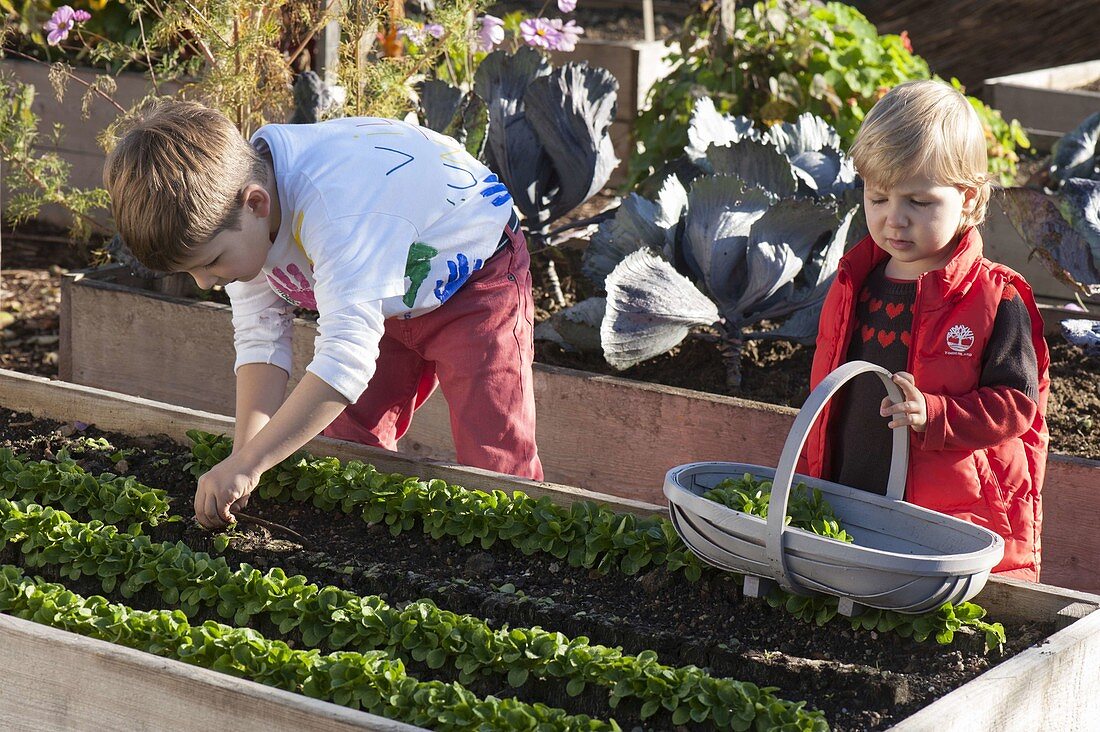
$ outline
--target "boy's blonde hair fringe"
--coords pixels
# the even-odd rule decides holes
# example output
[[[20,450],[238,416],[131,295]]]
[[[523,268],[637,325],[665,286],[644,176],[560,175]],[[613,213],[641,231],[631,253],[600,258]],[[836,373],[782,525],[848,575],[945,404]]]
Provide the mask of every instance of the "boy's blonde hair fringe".
[[[857,170],[865,180],[888,189],[912,174],[926,171],[938,184],[971,188],[977,191],[974,209],[962,222],[963,227],[976,226],[984,221],[992,188],[988,167],[986,138],[980,119],[966,97],[949,85],[937,81],[923,80],[902,83],[895,87],[874,105],[861,126],[850,152]]]
[[[107,157],[104,169],[104,184],[110,194],[115,222],[121,237],[138,260],[151,269],[161,271],[177,270],[202,246],[223,230],[239,230],[243,189],[251,182],[266,183],[266,163],[224,114],[194,102],[162,100],[131,123]]]

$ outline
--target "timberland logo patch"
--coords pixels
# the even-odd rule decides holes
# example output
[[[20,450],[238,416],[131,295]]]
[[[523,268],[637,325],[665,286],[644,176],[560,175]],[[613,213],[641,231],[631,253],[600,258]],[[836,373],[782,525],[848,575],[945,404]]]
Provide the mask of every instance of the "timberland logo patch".
[[[969,351],[974,343],[974,332],[968,327],[961,324],[956,324],[947,330],[946,339],[946,343],[949,349],[944,354],[956,356],[973,356]]]

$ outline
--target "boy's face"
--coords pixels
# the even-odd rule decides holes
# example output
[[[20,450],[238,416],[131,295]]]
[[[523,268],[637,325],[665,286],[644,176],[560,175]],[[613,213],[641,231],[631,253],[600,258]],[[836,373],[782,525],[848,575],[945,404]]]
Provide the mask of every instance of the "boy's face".
[[[219,233],[197,250],[195,254],[184,266],[184,271],[190,273],[200,288],[209,289],[217,285],[223,286],[232,282],[252,280],[260,274],[271,246],[269,221],[266,207],[256,207],[254,199],[248,198],[242,208],[239,230],[226,230]]]
[[[915,279],[921,274],[943,267],[953,254],[964,215],[974,209],[976,192],[972,189],[940,184],[927,175],[917,174],[900,181],[889,190],[870,181],[865,181],[864,202],[868,229],[877,246],[889,254],[892,260],[887,264],[886,275],[900,279]]]

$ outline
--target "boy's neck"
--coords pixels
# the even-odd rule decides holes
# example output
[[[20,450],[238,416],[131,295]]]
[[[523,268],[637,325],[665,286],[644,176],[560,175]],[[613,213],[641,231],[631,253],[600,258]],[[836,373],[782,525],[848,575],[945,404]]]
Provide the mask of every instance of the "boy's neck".
[[[277,237],[281,223],[281,209],[277,181],[275,174],[273,163],[270,153],[265,152],[263,155],[267,170],[267,183],[264,188],[269,194],[271,202],[271,212],[269,216],[269,238],[273,243]]]

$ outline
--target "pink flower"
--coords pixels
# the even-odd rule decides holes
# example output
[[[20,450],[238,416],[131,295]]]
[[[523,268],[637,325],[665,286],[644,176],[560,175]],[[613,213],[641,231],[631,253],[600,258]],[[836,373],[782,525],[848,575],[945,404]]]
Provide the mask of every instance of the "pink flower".
[[[565,13],[572,12],[575,8],[577,4],[577,0],[557,0],[557,4],[559,11]]]
[[[900,35],[900,40],[903,46],[908,52],[913,53],[913,47],[907,30],[903,30]]]
[[[573,19],[565,23],[560,19],[553,19],[551,22],[552,27],[559,33],[559,37],[556,49],[565,52],[570,52],[574,51],[580,35],[584,33],[583,27],[577,26]]]
[[[553,50],[557,50],[561,37],[561,32],[547,19],[540,17],[536,18],[523,20],[520,25],[521,36],[528,45]]]
[[[445,31],[442,25],[434,23],[423,26],[426,33],[434,38],[439,39],[444,35]]]
[[[480,28],[478,34],[478,46],[479,50],[487,52],[492,50],[496,46],[503,42],[505,37],[504,24],[502,19],[485,13],[480,19]]]
[[[398,30],[397,34],[406,38],[412,43],[418,46],[422,46],[426,38],[425,28],[417,25],[411,25],[402,27]]]
[[[73,10],[70,6],[66,5],[58,8],[44,25],[44,29],[48,31],[47,41],[50,46],[57,45],[68,37],[69,32],[79,23],[89,20],[92,16],[86,10]]]

